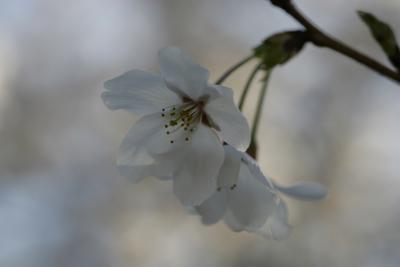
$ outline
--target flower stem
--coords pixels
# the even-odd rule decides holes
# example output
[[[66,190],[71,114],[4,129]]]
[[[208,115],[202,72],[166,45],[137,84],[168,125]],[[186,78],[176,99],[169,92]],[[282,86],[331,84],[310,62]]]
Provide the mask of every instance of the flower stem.
[[[302,24],[307,31],[306,32],[310,41],[317,46],[329,48],[358,62],[364,65],[378,73],[384,76],[389,78],[398,83],[400,83],[400,72],[395,71],[385,66],[377,61],[362,53],[331,37],[322,31],[316,26],[305,16],[301,13],[291,0],[270,0],[272,4],[282,9],[286,12],[301,24]]]
[[[251,134],[251,138],[252,142],[255,142],[256,138],[256,134],[257,132],[260,120],[266,93],[267,92],[268,82],[271,74],[271,70],[267,71],[266,70],[266,75],[263,81],[260,94],[258,100],[255,116],[253,120],[253,122]]]
[[[214,83],[218,85],[224,82],[226,78],[228,78],[231,74],[242,66],[246,63],[250,61],[250,60],[254,58],[254,55],[251,55],[247,57],[236,63],[236,64],[232,66],[222,74],[222,76]]]
[[[263,63],[259,63],[253,70],[250,75],[246,82],[245,86],[240,97],[238,108],[242,111],[245,100],[247,96],[248,92],[255,77],[258,71],[260,70]]]

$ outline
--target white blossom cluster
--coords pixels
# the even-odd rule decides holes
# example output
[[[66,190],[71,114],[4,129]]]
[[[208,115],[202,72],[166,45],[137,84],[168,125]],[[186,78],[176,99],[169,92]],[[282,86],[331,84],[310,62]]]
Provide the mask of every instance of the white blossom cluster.
[[[278,194],[282,193],[294,198],[306,200],[316,200],[325,196],[326,192],[324,187],[315,183],[304,182],[290,187],[283,187],[262,173],[256,161],[245,153],[250,144],[250,130],[246,119],[234,103],[232,89],[209,83],[209,72],[195,62],[178,48],[170,47],[159,51],[160,76],[137,70],[129,71],[105,83],[106,90],[102,93],[103,102],[112,110],[123,109],[133,113],[140,118],[132,127],[122,142],[117,159],[117,164],[121,174],[136,182],[145,177],[152,176],[162,179],[172,180],[174,193],[185,207],[189,207],[200,216],[204,224],[212,224],[222,220],[234,231],[245,231],[257,233],[267,237],[278,239],[287,235],[290,230],[287,207]]]

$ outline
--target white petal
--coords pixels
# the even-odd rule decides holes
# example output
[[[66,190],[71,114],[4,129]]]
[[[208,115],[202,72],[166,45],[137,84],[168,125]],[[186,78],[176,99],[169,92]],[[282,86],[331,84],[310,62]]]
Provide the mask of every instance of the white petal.
[[[195,206],[200,204],[213,194],[217,187],[217,176],[224,159],[224,151],[222,145],[214,132],[209,128],[202,124],[199,124],[191,139],[191,142],[186,143],[186,153],[181,166],[180,170],[177,171],[174,181],[174,192],[184,205]]]
[[[177,90],[187,97],[196,100],[203,95],[203,90],[207,87],[207,83],[209,76],[209,72],[194,61],[180,49],[175,47],[163,48],[159,53],[160,70],[169,87],[173,90]]]
[[[275,206],[273,214],[268,218],[266,223],[259,229],[254,232],[258,233],[267,238],[271,238],[275,240],[280,240],[286,237],[290,234],[291,228],[288,222],[288,213],[286,205],[281,199]]]
[[[165,153],[159,154],[151,154],[158,166],[157,165],[158,169],[162,170],[163,174],[163,176],[158,176],[157,178],[164,180],[174,179],[174,175],[176,172],[184,162],[184,160],[186,157],[185,151],[181,149],[175,149]]]
[[[253,176],[255,178],[268,188],[270,190],[274,190],[274,185],[271,179],[267,176],[261,171],[260,167],[256,161],[246,153],[241,153],[241,156],[243,164],[246,164]]]
[[[267,219],[263,226],[256,228],[249,226],[242,225],[236,218],[230,210],[225,213],[224,220],[225,222],[232,230],[237,232],[241,231],[245,231],[258,234],[266,238],[277,240],[281,240],[285,238],[289,235],[291,231],[291,227],[288,221],[288,213],[286,204],[280,200],[274,204],[274,208],[272,213]]]
[[[202,222],[207,225],[217,223],[223,216],[225,212],[226,208],[227,197],[226,190],[222,190],[214,193],[211,197],[195,208],[197,212],[201,217]]]
[[[160,153],[158,154],[166,153],[173,148],[169,142],[163,128],[163,123],[164,123],[160,114],[151,114],[142,117],[133,125],[121,143],[117,159],[117,163],[121,171],[124,176],[128,175],[133,176],[134,172],[141,177],[143,175],[147,175],[147,169],[140,170],[139,168],[133,169],[130,167],[137,166],[147,166],[154,163],[154,157],[148,153]]]
[[[310,182],[300,182],[296,184],[291,186],[281,186],[276,183],[274,183],[274,187],[281,192],[285,194],[290,197],[302,200],[318,200],[323,198],[326,196],[327,192],[326,188],[322,185],[318,183]]]
[[[120,147],[117,158],[117,164],[121,175],[128,178],[134,182],[138,182],[143,178],[151,175],[150,170],[147,168],[153,164],[154,164],[154,161],[144,149],[143,146],[134,139],[132,133],[134,133],[136,128],[135,124],[128,133],[121,144]]]
[[[230,88],[223,86],[219,85],[215,85],[214,84],[207,86],[210,87],[218,93],[218,94],[215,95],[215,98],[221,96],[226,97],[224,98],[232,99],[232,101],[234,101],[233,94],[233,90]]]
[[[223,218],[225,223],[227,224],[230,229],[236,232],[239,232],[245,230],[246,226],[242,225],[238,220],[233,214],[231,210],[227,209],[225,213],[224,218]]]
[[[175,151],[171,151],[161,154],[154,154],[150,155],[141,145],[137,146],[131,146],[128,150],[127,147],[120,149],[117,159],[117,164],[121,175],[128,178],[134,182],[137,182],[146,177],[152,176],[162,180],[171,180],[173,172],[179,167],[182,160],[181,154]]]
[[[208,100],[210,101],[214,99],[222,96],[232,100],[234,103],[233,90],[230,88],[219,85],[212,84],[208,84],[206,89],[204,91],[204,95],[208,96]]]
[[[155,113],[148,115],[144,116],[137,121],[129,131],[126,137],[127,140],[122,142],[124,143],[120,146],[135,146],[140,145],[146,148],[147,151],[151,154],[161,154],[170,151],[174,150],[179,147],[184,143],[183,135],[183,131],[179,131],[173,135],[167,135],[165,126],[166,122],[160,113]],[[177,142],[171,143],[171,139],[178,140]]]
[[[220,169],[217,180],[218,184],[218,191],[213,194],[210,198],[205,201],[199,206],[196,207],[196,209],[201,216],[203,224],[213,224],[220,220],[223,216],[226,210],[227,192],[234,185],[236,185],[239,173],[240,167],[241,157],[240,152],[237,151],[232,147],[228,145],[224,145],[225,158],[223,164]]]
[[[150,114],[151,113],[160,112],[162,108],[176,104],[181,103],[181,99],[173,92],[167,88],[164,80],[160,77],[138,70],[132,70],[106,82],[105,82],[104,86],[107,90],[101,94],[104,103],[111,109],[124,109],[132,112],[138,115]]]
[[[235,150],[232,146],[228,145],[224,145],[225,157],[223,164],[221,167],[218,177],[218,187],[220,188],[224,188],[229,189],[233,186],[236,185],[238,178],[240,169],[241,159],[241,155],[239,151]]]
[[[250,142],[250,129],[246,119],[243,115],[235,105],[231,99],[222,96],[208,102],[205,107],[205,111],[212,120],[214,122],[218,125],[222,137],[224,141],[241,151],[245,151],[248,147]]]
[[[228,209],[231,210],[238,223],[249,229],[255,229],[261,227],[265,222],[267,218],[273,211],[275,198],[275,194],[256,179],[245,164],[241,164],[239,179],[236,187],[228,193]]]
[[[260,228],[254,231],[250,231],[261,235],[266,238],[270,238],[276,240],[281,240],[287,237],[290,233],[292,228],[288,222],[288,213],[286,205],[282,200],[278,200],[280,201],[276,203],[274,210],[272,214],[267,220],[265,224]]]

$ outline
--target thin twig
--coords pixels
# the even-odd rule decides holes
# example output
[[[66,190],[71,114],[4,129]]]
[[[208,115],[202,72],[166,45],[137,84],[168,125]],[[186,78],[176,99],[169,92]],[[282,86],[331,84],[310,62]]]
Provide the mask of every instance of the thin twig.
[[[251,134],[251,140],[254,142],[256,140],[256,136],[260,120],[262,112],[264,102],[266,93],[267,91],[268,83],[271,73],[271,71],[266,71],[266,75],[263,81],[262,87],[260,93],[257,104],[256,111],[253,121],[252,129]]]
[[[252,55],[250,55],[229,68],[229,69],[224,72],[221,76],[215,83],[216,85],[223,83],[225,80],[227,78],[235,71],[241,67],[243,65],[248,62],[255,57]]]
[[[239,110],[241,110],[242,111],[245,100],[247,96],[248,92],[255,77],[258,71],[260,70],[263,63],[262,62],[258,64],[257,64],[255,68],[254,68],[246,82],[245,86],[240,97],[239,104],[238,103]]]
[[[400,73],[393,70],[385,66],[377,61],[362,53],[354,49],[332,37],[323,32],[316,26],[305,16],[298,10],[291,0],[270,0],[272,4],[279,7],[285,11],[300,23],[304,26],[307,31],[308,37],[310,41],[316,45],[321,47],[325,47],[329,48],[350,58],[364,65],[380,74],[389,78],[393,80],[398,83],[400,82]]]

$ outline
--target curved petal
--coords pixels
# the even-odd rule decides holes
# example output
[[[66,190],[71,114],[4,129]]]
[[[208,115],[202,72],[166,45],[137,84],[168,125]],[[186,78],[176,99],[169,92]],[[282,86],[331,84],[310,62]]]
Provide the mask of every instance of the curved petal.
[[[232,89],[221,85],[212,84],[208,84],[207,87],[204,92],[204,95],[208,97],[208,100],[212,100],[214,99],[222,96],[232,100],[232,102],[234,102],[233,91]]]
[[[101,96],[106,106],[113,110],[118,109],[124,109],[139,115],[149,114],[151,113],[160,112],[162,108],[180,103],[183,101],[173,92],[167,88],[164,80],[160,77],[138,70],[132,70],[121,75],[104,83],[106,90]]]
[[[121,144],[117,158],[117,163],[118,169],[121,175],[128,178],[134,182],[137,182],[146,177],[153,176],[161,180],[169,180],[173,179],[172,175],[177,168],[179,168],[181,161],[182,163],[183,155],[177,151],[170,151],[160,154],[149,154],[145,147],[145,143],[136,142],[129,133],[135,132],[135,127],[132,127],[133,130],[129,132],[127,136]]]
[[[267,238],[271,238],[275,240],[282,240],[290,234],[291,228],[288,222],[288,213],[286,204],[281,200],[275,205],[273,214],[268,218],[266,223],[259,229],[258,228],[255,232]]]
[[[221,135],[224,141],[241,151],[245,151],[248,147],[250,142],[250,129],[246,119],[243,115],[235,105],[231,99],[222,96],[208,102],[205,107],[205,111],[215,124],[216,123],[221,133]]]
[[[224,153],[222,145],[214,132],[209,128],[202,124],[199,124],[191,139],[191,142],[181,148],[186,150],[185,157],[183,160],[182,165],[175,175],[174,182],[174,192],[184,205],[195,206],[199,205],[214,193],[217,187],[217,175],[224,159]]]
[[[154,163],[153,157],[150,153],[165,153],[172,150],[173,148],[170,143],[168,137],[165,133],[163,128],[164,126],[164,121],[160,114],[156,113],[154,114],[146,115],[141,118],[133,125],[124,138],[120,146],[117,161],[117,165],[132,166],[148,165]]]
[[[239,222],[233,214],[231,210],[228,209],[225,214],[223,220],[224,218],[224,221],[232,231],[238,232],[242,231],[246,229],[246,227]]]
[[[276,183],[274,183],[274,187],[281,192],[290,197],[302,200],[317,200],[321,199],[325,197],[327,193],[327,188],[322,185],[318,183],[310,182],[300,182],[296,184],[291,186],[281,186]]]
[[[214,193],[210,198],[205,201],[200,205],[195,207],[195,208],[197,212],[201,217],[202,223],[208,225],[217,223],[223,216],[225,212],[226,208],[227,196],[226,190],[222,190]]]
[[[265,175],[264,174],[261,170],[260,167],[256,161],[246,153],[241,153],[241,156],[243,164],[247,165],[254,178],[255,178],[264,185],[270,190],[275,190],[274,185],[271,179]]]
[[[260,183],[253,175],[245,164],[241,164],[240,172],[237,187],[230,191],[228,195],[228,208],[239,224],[244,226],[247,229],[255,229],[259,228],[264,224],[266,220],[273,212],[276,194]]]
[[[153,175],[154,173],[152,168],[155,162],[143,148],[141,144],[131,141],[131,137],[129,133],[124,139],[120,147],[117,157],[117,163],[118,169],[121,175],[129,179],[134,182],[138,182],[144,178]],[[134,127],[132,129],[130,132],[134,132]]]
[[[157,168],[162,171],[162,176],[160,175],[156,177],[163,180],[173,180],[175,175],[176,171],[179,170],[182,165],[186,156],[186,152],[181,149],[174,149],[167,152],[159,154],[151,154],[151,156],[155,161],[157,165]]]
[[[219,221],[223,216],[225,212],[227,203],[227,190],[235,186],[238,178],[241,160],[240,153],[232,147],[228,145],[224,145],[225,156],[224,161],[220,169],[217,180],[218,187],[217,191],[211,197],[205,201],[199,206],[196,207],[197,212],[199,213],[202,218],[202,222],[205,224],[213,224]]]
[[[168,47],[160,50],[159,55],[160,70],[163,77],[171,89],[179,92],[185,96],[195,100],[202,96],[204,90],[207,86],[207,82],[209,78],[209,72],[194,61],[180,49],[175,47]]]
[[[150,157],[148,153],[143,149],[144,143],[140,135],[141,125],[143,124],[139,119],[138,123],[133,125],[123,140],[120,146],[117,157],[117,163],[118,169],[121,175],[128,178],[134,182],[138,182],[143,178],[150,175],[147,168],[153,164],[154,164],[154,160]],[[145,132],[149,131],[150,132],[154,130],[151,128],[144,128]],[[146,120],[145,116],[142,120]],[[139,132],[139,136],[135,134]]]
[[[129,138],[125,138],[120,147],[119,152],[117,158],[117,163],[118,169],[121,175],[129,179],[134,182],[137,182],[146,177],[151,175],[149,167],[153,165],[154,161],[147,153],[142,147],[132,146],[126,142],[129,142]]]
[[[222,188],[226,189],[229,189],[235,186],[237,182],[239,174],[241,161],[241,154],[231,146],[229,145],[224,145],[225,157],[223,164],[219,172],[218,179],[218,186],[221,190]]]
[[[212,99],[221,96],[225,97],[234,101],[233,94],[233,90],[230,88],[220,85],[219,85],[212,84],[207,86],[213,90],[211,91],[215,91],[217,93],[215,94],[210,94],[211,98]]]

